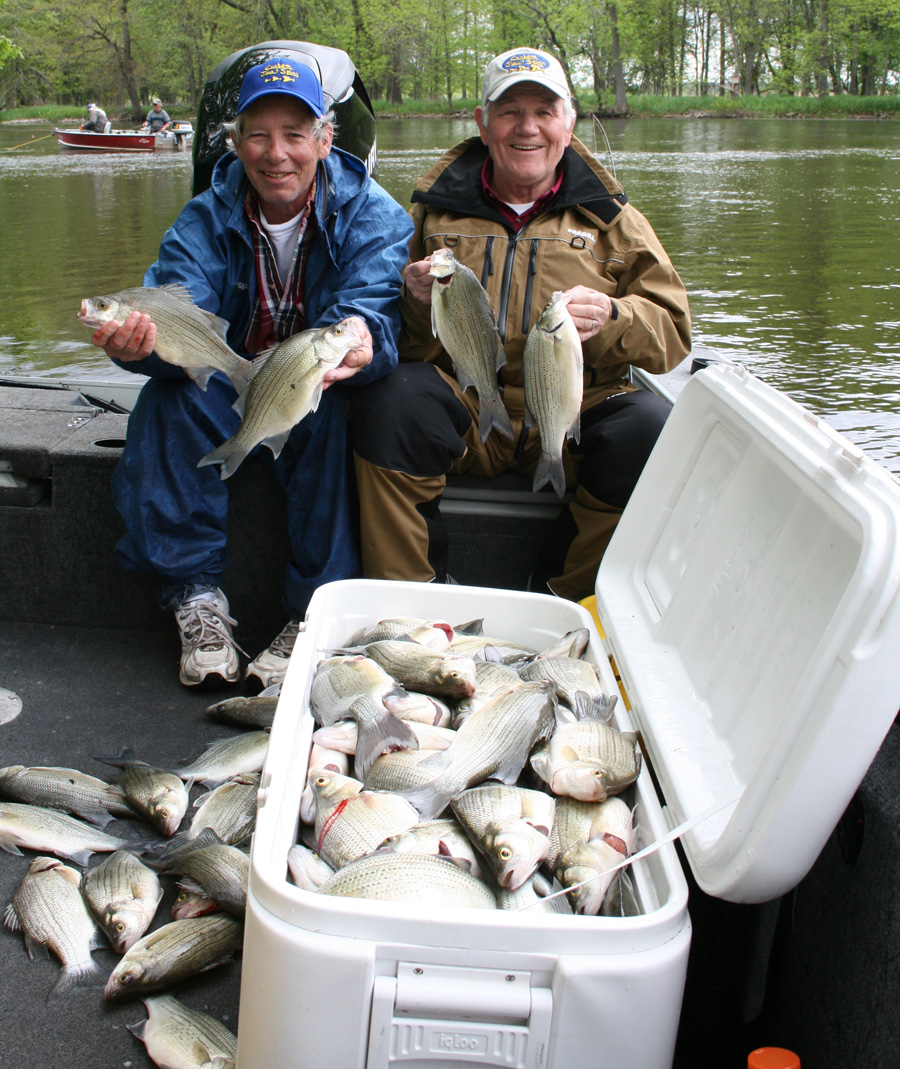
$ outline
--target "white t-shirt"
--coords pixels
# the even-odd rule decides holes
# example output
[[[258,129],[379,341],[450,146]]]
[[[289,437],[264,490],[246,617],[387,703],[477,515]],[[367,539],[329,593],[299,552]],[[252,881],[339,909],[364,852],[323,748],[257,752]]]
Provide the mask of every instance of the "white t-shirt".
[[[283,224],[273,224],[268,221],[260,208],[259,214],[260,222],[267,236],[272,247],[282,285],[286,284],[289,274],[301,224],[303,211]]]

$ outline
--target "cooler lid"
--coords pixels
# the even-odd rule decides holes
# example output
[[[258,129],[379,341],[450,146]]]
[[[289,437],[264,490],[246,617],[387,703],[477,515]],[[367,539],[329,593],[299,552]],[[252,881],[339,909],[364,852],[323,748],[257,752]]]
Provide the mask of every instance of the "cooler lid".
[[[795,886],[809,870],[853,795],[900,707],[900,599],[900,482],[823,422],[737,365],[697,372],[679,397],[603,558],[596,584],[598,612],[633,710],[631,714],[666,801],[672,826],[718,810],[683,836],[684,850],[700,887],[714,896],[745,902],[771,900]]]

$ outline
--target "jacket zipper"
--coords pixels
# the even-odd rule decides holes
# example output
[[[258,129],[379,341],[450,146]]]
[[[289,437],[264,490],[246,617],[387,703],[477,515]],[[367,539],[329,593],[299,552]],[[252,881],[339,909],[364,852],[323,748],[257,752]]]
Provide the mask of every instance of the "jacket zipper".
[[[527,336],[529,328],[530,318],[530,311],[532,299],[533,281],[536,271],[536,260],[538,248],[538,239],[532,239],[531,244],[525,294],[523,305],[522,327],[521,325],[522,334]]]
[[[519,234],[515,234],[510,238],[505,259],[498,312],[498,329],[501,339],[505,343],[505,325],[508,309],[509,291],[514,260],[519,239]]]

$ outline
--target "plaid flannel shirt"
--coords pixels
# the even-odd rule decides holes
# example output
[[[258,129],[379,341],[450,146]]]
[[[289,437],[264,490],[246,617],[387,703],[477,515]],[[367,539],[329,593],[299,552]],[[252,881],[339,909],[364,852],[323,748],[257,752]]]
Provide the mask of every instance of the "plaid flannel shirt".
[[[257,301],[252,313],[244,347],[249,354],[264,352],[305,328],[304,301],[304,275],[311,239],[315,230],[315,217],[312,207],[315,201],[317,183],[314,179],[302,216],[298,238],[294,251],[288,278],[284,283],[280,279],[274,254],[259,218],[258,196],[251,187],[245,201],[245,210],[251,223],[257,284]]]

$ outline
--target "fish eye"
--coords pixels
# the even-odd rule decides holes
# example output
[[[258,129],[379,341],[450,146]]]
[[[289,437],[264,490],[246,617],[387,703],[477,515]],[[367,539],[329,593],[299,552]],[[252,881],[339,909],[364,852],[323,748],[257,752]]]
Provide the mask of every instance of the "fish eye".
[[[118,922],[115,927],[115,929],[119,934],[125,930],[125,926],[122,922]]]
[[[169,815],[169,811],[163,807],[162,809],[158,810],[158,815],[164,819],[168,819]]]
[[[513,854],[512,850],[508,847],[502,847],[498,852],[498,856],[501,861],[507,861],[512,858]]]
[[[96,302],[97,307],[102,310],[104,310],[109,306],[109,302],[102,298],[98,298]]]
[[[314,782],[316,786],[322,786],[326,785],[329,781],[329,777],[323,776],[318,776]]]
[[[133,981],[134,977],[131,973],[123,973],[119,978],[119,983],[123,986],[127,986]]]

